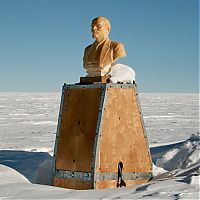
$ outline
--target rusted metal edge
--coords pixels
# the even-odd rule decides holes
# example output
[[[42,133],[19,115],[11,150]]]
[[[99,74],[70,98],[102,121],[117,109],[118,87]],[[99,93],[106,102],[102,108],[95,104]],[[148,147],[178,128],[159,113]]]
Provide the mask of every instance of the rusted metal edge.
[[[102,118],[104,110],[105,105],[106,89],[106,84],[100,84],[104,86],[104,88],[102,88],[100,100],[99,107],[98,119],[97,120],[96,131],[93,149],[92,160],[92,172],[91,174],[93,187],[95,190],[96,186],[96,170],[98,162],[99,147],[100,131],[102,123]]]
[[[91,84],[85,85],[71,84],[67,84],[64,86],[69,88],[70,89],[77,88],[81,89],[79,88],[106,88],[104,87],[111,88],[126,88],[126,89],[130,88],[134,88],[135,84],[126,84],[110,83],[100,83],[98,84]]]
[[[140,114],[141,124],[142,122],[142,127],[144,135],[145,141],[147,146],[148,154],[151,164],[152,167],[153,165],[151,157],[149,145],[147,135],[145,126],[144,122],[143,117],[141,106],[139,96],[137,85],[135,83],[134,90],[135,90],[137,103]]]
[[[92,174],[89,172],[66,171],[64,170],[55,170],[54,177],[65,179],[76,179],[82,181],[92,181]],[[123,175],[123,180],[148,180],[152,177],[152,173],[150,172],[124,172]],[[96,173],[96,180],[100,181],[107,180],[118,180],[118,174],[114,172],[100,172]]]
[[[60,106],[58,119],[58,123],[57,127],[56,136],[54,150],[53,162],[51,182],[52,186],[54,183],[54,177],[56,166],[56,155],[58,143],[59,138],[59,134],[61,125],[61,121],[62,113],[64,105],[64,97],[65,91],[67,87],[66,88],[66,84],[65,82],[62,88],[61,101]]]

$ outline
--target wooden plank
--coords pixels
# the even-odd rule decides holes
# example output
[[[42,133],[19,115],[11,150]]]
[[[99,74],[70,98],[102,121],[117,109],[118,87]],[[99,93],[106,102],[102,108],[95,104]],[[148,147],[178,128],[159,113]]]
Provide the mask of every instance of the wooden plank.
[[[55,176],[54,181],[54,186],[59,187],[71,189],[76,189],[80,190],[87,189],[91,189],[92,185],[91,182],[87,182],[81,181],[77,179],[68,179],[56,178]]]
[[[99,143],[99,156],[97,160],[97,172],[117,172],[117,166],[120,161],[124,164],[123,171],[126,172],[151,172],[152,169],[151,160],[148,153],[148,146],[146,143],[144,132],[142,125],[140,113],[137,102],[135,91],[132,89],[108,88],[106,94],[106,102],[103,117],[102,126],[100,134],[101,135]]]
[[[83,88],[79,88],[75,89],[65,89],[64,103],[60,128],[59,133],[59,137],[56,155],[56,169],[57,169],[86,172],[91,172],[92,154],[96,127],[101,90],[100,88],[85,89]]]
[[[106,180],[102,181],[96,181],[96,188],[100,189],[111,188],[117,188],[117,181],[115,180],[104,181]],[[126,187],[133,186],[131,185],[137,184],[141,184],[147,182],[147,180],[129,180],[125,181],[126,185]]]

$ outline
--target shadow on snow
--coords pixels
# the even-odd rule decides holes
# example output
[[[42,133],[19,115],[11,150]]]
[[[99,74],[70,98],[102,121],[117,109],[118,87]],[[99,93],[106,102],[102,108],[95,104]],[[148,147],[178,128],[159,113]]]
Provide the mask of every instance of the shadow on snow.
[[[53,158],[52,157],[49,153],[45,152],[29,152],[25,151],[9,150],[0,150],[0,164],[2,164],[14,169],[24,176],[32,183],[36,183],[36,179],[37,173],[39,167],[45,160],[49,160]]]

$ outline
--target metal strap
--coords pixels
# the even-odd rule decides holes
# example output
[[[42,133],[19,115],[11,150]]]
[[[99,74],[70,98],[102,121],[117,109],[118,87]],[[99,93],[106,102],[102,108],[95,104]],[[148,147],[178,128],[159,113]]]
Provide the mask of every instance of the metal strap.
[[[83,85],[77,84],[68,84],[64,85],[64,88],[74,89],[75,88],[81,89],[88,88],[105,88],[103,89],[108,88],[125,88],[123,89],[135,88],[136,86],[135,82],[134,84],[127,84],[111,83],[103,83],[101,84],[87,84]]]
[[[70,171],[60,170],[56,169],[54,172],[54,177],[56,177],[66,179],[77,179],[83,181],[92,181],[91,174],[90,172],[84,172]],[[152,173],[150,172],[123,172],[123,180],[148,180],[152,177]],[[97,172],[99,173],[95,173],[96,179],[97,180],[118,180],[118,173],[112,172]]]
[[[123,172],[123,180],[148,180],[152,177],[152,173],[150,172]],[[116,172],[117,173],[109,172],[103,172],[99,173],[96,173],[97,180],[118,180],[118,173]]]
[[[68,171],[60,170],[56,169],[54,173],[54,176],[59,178],[68,179],[77,179],[83,181],[89,181],[93,180],[91,178],[91,173],[87,172],[78,172]]]

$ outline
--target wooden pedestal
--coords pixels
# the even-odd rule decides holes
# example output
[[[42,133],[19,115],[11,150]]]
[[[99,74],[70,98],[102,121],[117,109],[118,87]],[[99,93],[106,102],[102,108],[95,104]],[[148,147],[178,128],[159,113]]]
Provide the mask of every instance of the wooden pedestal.
[[[118,186],[122,177],[127,187],[133,184],[147,182],[152,176],[152,164],[146,135],[140,108],[136,85],[134,84],[102,84],[80,85],[68,85],[64,84],[63,88],[56,140],[54,153],[53,184],[55,186],[74,189],[109,188],[114,188]],[[119,163],[124,166],[119,171]]]

